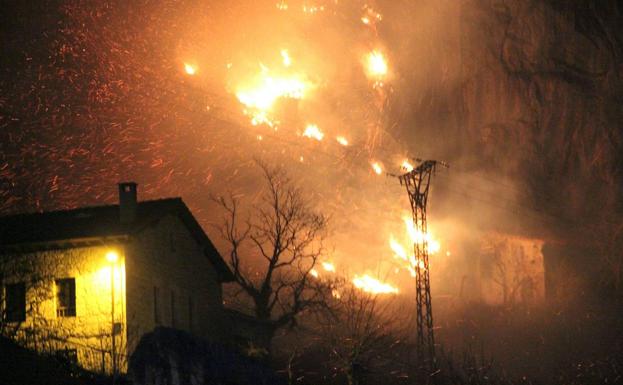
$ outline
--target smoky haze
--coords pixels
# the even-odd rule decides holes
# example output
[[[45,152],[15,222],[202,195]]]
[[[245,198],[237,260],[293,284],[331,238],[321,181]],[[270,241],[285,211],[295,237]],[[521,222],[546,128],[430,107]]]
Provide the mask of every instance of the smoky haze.
[[[138,181],[141,200],[181,195],[209,233],[221,216],[208,197],[230,192],[256,203],[263,186],[255,160],[283,166],[321,210],[332,217],[328,261],[335,262],[338,272],[347,276],[369,274],[409,292],[413,280],[390,247],[391,236],[408,246],[403,218],[410,215],[406,194],[396,179],[383,174],[403,172],[401,162],[415,158],[446,160],[451,168],[437,170],[430,198],[429,227],[440,248],[431,258],[434,291],[457,297],[462,274],[482,234],[492,231],[522,237],[559,242],[575,229],[585,210],[598,214],[608,212],[595,204],[585,209],[582,197],[591,194],[607,207],[616,207],[620,173],[620,111],[611,106],[620,96],[607,85],[609,58],[599,55],[585,63],[576,60],[593,49],[580,35],[575,51],[558,52],[556,42],[559,31],[569,29],[567,15],[577,12],[545,3],[533,9],[519,3],[500,7],[469,1],[328,2],[324,4],[267,1],[105,2],[58,1],[40,5],[17,5],[13,20],[3,24],[3,56],[0,175],[3,212],[45,210],[115,202],[115,183],[121,180]],[[295,77],[307,85],[304,96],[277,98],[269,112],[274,124],[251,125],[250,109],[236,95],[266,75]],[[388,72],[381,77],[368,74],[366,56],[374,50],[384,54]],[[321,141],[303,135],[308,124],[315,124],[325,135]],[[607,107],[597,108],[590,99],[602,89]],[[560,73],[549,67],[561,57],[569,62]],[[591,82],[593,93],[583,94],[575,83]],[[377,175],[370,164],[382,164],[382,175]],[[336,136],[348,138],[348,147],[336,142]],[[283,50],[291,57],[291,65],[285,66]],[[549,14],[557,22],[544,28]],[[185,71],[186,64],[194,68],[192,76]]]

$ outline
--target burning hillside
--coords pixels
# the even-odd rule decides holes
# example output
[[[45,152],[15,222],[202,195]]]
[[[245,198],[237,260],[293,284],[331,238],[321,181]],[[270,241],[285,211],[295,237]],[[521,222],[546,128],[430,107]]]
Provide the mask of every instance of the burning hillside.
[[[570,186],[576,175],[591,179],[588,165],[596,165],[606,181],[621,138],[607,135],[571,135],[585,145],[568,148],[556,141],[546,142],[538,132],[586,132],[576,125],[597,110],[583,109],[584,95],[563,91],[575,86],[564,79],[585,79],[609,96],[608,86],[598,79],[609,59],[597,54],[595,63],[574,62],[565,67],[571,75],[547,79],[528,49],[517,44],[539,39],[515,17],[510,31],[523,39],[505,38],[503,43],[480,35],[478,26],[490,22],[493,30],[503,30],[497,14],[472,2],[391,2],[341,1],[131,2],[113,1],[94,3],[70,0],[55,3],[43,12],[35,6],[17,9],[12,23],[7,23],[6,55],[3,63],[2,96],[0,179],[3,212],[70,207],[114,200],[114,192],[107,187],[122,179],[134,179],[141,184],[144,199],[180,194],[199,215],[204,228],[215,221],[208,194],[229,191],[255,199],[259,193],[254,158],[281,165],[306,189],[319,209],[333,217],[332,251],[325,262],[363,288],[378,287],[380,292],[401,293],[410,290],[415,260],[412,242],[428,241],[432,269],[459,270],[468,266],[469,243],[491,229],[546,240],[562,224],[575,219],[564,210],[577,206],[582,189],[564,202],[555,202],[547,185]],[[456,166],[433,185],[429,233],[409,227],[408,201],[396,180],[385,175],[410,171],[417,163],[414,158],[444,159]],[[547,109],[546,101],[564,94],[580,95],[569,99],[569,110],[589,111],[579,120]],[[618,114],[607,109],[597,111],[605,122],[617,121]],[[526,70],[535,80],[526,86],[516,74]],[[558,185],[547,176],[559,169],[564,183]],[[503,9],[510,15],[523,15],[523,5]],[[543,14],[572,12],[542,5]],[[614,204],[608,189],[599,189],[605,203]],[[549,49],[550,54],[572,59],[583,55],[557,53]],[[532,10],[527,15],[538,24],[539,15]],[[500,49],[504,63],[490,53]],[[32,27],[21,36],[20,23]],[[557,28],[567,28],[562,15]],[[318,268],[319,275],[336,273]],[[442,292],[447,281],[437,282]],[[586,41],[581,50],[591,50]]]

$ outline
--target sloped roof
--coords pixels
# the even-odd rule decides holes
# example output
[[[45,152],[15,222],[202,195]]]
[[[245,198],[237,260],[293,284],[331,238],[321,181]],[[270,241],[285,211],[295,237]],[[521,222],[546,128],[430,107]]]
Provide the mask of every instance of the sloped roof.
[[[27,244],[41,244],[78,239],[109,238],[128,236],[135,234],[155,223],[164,216],[170,214],[177,215],[193,237],[204,249],[205,254],[216,269],[222,281],[230,281],[234,278],[228,267],[204,231],[181,198],[166,199],[137,202],[136,220],[130,224],[121,222],[119,216],[119,205],[95,206],[66,210],[24,214],[0,217],[0,249],[8,249]]]

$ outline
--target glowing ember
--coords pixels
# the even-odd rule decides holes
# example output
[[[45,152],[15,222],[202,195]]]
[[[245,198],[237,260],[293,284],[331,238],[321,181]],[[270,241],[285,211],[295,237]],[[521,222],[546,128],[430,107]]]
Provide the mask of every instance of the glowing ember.
[[[196,66],[193,65],[188,63],[184,63],[184,69],[187,74],[193,76],[191,75],[195,75],[197,70]]]
[[[388,68],[386,60],[382,53],[376,50],[374,50],[366,56],[366,62],[367,72],[369,76],[377,78],[383,77],[388,73]]]
[[[340,293],[337,289],[333,289],[331,294],[334,298],[339,299],[341,298],[341,294]]]
[[[311,268],[310,273],[313,277],[317,278],[319,277],[319,273],[316,271],[318,270],[312,269]]]
[[[284,66],[286,67],[290,67],[292,63],[291,59],[287,50],[283,49],[284,50],[281,50],[282,61]]]
[[[394,239],[393,236],[390,236],[390,247],[395,254],[395,256],[405,261],[408,261],[407,254],[403,246]]]
[[[372,162],[371,165],[373,169],[376,174],[381,175],[383,171],[381,164],[378,162]]]
[[[361,18],[362,23],[366,24],[367,25],[371,24],[370,23],[370,19],[367,17],[365,16]]]
[[[336,141],[343,146],[347,146],[349,143],[347,139],[343,136],[337,136]]]
[[[321,263],[325,271],[331,272],[335,272],[335,265],[329,262],[323,262]]]
[[[387,283],[382,282],[368,275],[364,275],[362,276],[355,276],[352,281],[353,285],[357,288],[365,292],[376,294],[396,294],[400,291],[397,288]]]
[[[303,134],[303,136],[315,139],[320,141],[323,139],[324,135],[317,125],[313,124],[308,124]]]
[[[317,13],[318,12],[326,10],[324,6],[319,6],[313,5],[311,6],[307,5],[303,5],[302,9],[304,13],[313,14]]]
[[[414,168],[412,164],[409,161],[405,159],[401,165],[402,168],[408,172],[412,171]]]

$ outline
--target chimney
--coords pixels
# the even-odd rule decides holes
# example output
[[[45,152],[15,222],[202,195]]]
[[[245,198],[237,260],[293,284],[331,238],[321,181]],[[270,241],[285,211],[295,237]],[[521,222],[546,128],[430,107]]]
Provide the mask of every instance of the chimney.
[[[118,183],[119,189],[119,205],[120,223],[131,223],[135,220],[136,216],[137,208],[137,184],[133,182]]]

